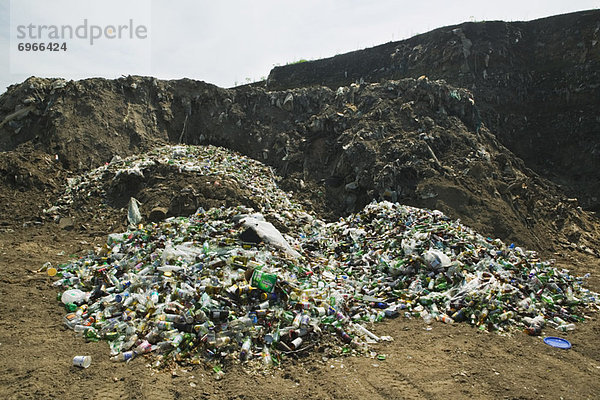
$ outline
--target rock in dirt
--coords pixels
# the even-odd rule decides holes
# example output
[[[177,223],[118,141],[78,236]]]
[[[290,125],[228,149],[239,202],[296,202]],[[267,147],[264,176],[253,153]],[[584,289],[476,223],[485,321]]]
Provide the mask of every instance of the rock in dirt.
[[[69,230],[67,231],[73,230],[75,226],[74,219],[70,217],[61,217],[59,221],[59,227],[64,230]]]

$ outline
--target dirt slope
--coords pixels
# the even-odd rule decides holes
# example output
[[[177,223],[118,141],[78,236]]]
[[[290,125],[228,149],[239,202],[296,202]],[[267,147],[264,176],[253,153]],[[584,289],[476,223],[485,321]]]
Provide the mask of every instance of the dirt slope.
[[[538,173],[562,186],[574,196],[579,197],[584,208],[598,210],[600,198],[599,173],[599,143],[600,117],[597,110],[600,99],[600,10],[590,10],[525,22],[507,22],[497,21],[470,23],[440,28],[403,41],[394,42],[321,60],[273,68],[267,81],[267,87],[275,91],[303,86],[326,85],[334,89],[355,82],[373,82],[426,75],[431,79],[446,79],[450,84],[471,89],[479,106],[484,124],[497,136],[499,140]]]
[[[151,78],[129,77],[115,80],[92,79],[74,82],[33,78],[11,88],[0,100],[0,110],[7,116],[31,106],[30,111],[2,126],[1,147],[18,155],[24,145],[47,153],[66,170],[80,171],[109,161],[116,155],[124,156],[150,148],[160,142],[209,143],[230,148],[274,166],[283,179],[282,185],[302,197],[308,207],[331,219],[358,209],[373,199],[388,199],[422,207],[437,208],[487,234],[551,253],[561,246],[570,246],[594,255],[596,236],[592,215],[583,211],[555,185],[540,177],[497,141],[481,119],[477,101],[470,91],[427,79],[407,79],[367,85],[350,85],[334,91],[324,86],[273,92],[258,88],[222,89],[205,83],[187,80],[161,81]],[[11,167],[5,167],[5,179],[11,181]]]

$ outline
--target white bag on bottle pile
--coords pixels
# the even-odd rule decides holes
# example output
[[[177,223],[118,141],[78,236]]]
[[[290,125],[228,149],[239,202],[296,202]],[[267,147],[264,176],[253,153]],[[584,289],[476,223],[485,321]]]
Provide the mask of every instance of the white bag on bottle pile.
[[[429,249],[424,255],[424,259],[427,264],[431,269],[436,270],[440,270],[449,267],[451,263],[450,259],[447,255],[440,251]]]

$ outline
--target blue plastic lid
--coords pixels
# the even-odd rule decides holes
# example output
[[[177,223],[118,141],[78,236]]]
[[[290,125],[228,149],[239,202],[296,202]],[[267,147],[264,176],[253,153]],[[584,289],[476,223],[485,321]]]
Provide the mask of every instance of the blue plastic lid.
[[[571,347],[571,343],[567,340],[562,338],[556,337],[545,337],[543,340],[546,344],[551,346],[554,347],[562,349],[570,349]]]

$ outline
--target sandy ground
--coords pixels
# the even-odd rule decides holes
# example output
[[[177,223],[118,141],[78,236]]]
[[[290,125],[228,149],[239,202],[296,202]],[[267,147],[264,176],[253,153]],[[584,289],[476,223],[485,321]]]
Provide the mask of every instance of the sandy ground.
[[[51,286],[52,279],[45,274],[36,272],[45,261],[61,262],[73,255],[83,254],[105,239],[106,232],[65,231],[49,221],[43,225],[17,229],[4,228],[0,236],[0,365],[0,399],[271,399],[460,399],[464,398],[557,399],[592,399],[600,397],[600,325],[597,314],[592,314],[590,320],[567,334],[548,329],[543,334],[566,337],[574,344],[571,350],[558,350],[545,345],[540,337],[532,337],[518,331],[508,337],[479,331],[465,324],[432,324],[430,331],[421,320],[400,318],[378,324],[373,328],[376,333],[392,335],[395,341],[374,345],[373,350],[386,356],[384,361],[367,357],[342,357],[325,359],[323,353],[314,353],[298,360],[291,359],[277,369],[258,371],[237,365],[227,371],[223,380],[216,381],[211,370],[203,366],[179,367],[174,370],[158,371],[149,367],[150,360],[140,357],[129,363],[111,363],[107,342],[87,343],[62,325],[64,310],[56,300],[57,290]],[[594,271],[598,268],[597,258],[570,264],[574,272]],[[72,367],[71,360],[74,355],[92,355],[92,365],[87,369]],[[593,278],[590,284],[598,291],[598,278]]]
[[[585,15],[585,25],[565,22],[566,29],[555,29],[542,20],[544,41],[523,40],[519,46],[531,44],[531,63],[522,64],[526,74],[518,78],[521,54],[507,49],[505,63],[495,55],[493,67],[504,84],[497,84],[492,69],[488,85],[478,83],[477,104],[485,105],[504,133],[526,154],[526,164],[496,142],[498,132],[477,131],[473,105],[463,92],[462,101],[448,95],[455,87],[409,79],[348,91],[343,99],[327,88],[295,89],[292,110],[272,105],[275,98],[284,103],[289,91],[274,92],[256,87],[224,89],[186,79],[170,82],[132,76],[115,80],[93,79],[69,83],[62,89],[54,89],[55,81],[33,77],[0,98],[0,114],[5,117],[37,98],[34,112],[3,125],[0,135],[0,399],[466,399],[600,399],[600,323],[596,312],[573,332],[561,333],[548,327],[539,338],[516,332],[508,336],[478,331],[466,324],[426,324],[421,320],[399,318],[373,326],[374,333],[393,336],[394,341],[373,346],[373,351],[386,356],[384,360],[367,357],[326,358],[318,351],[270,370],[258,370],[239,365],[228,368],[223,380],[214,380],[212,370],[202,365],[157,371],[149,366],[151,360],[140,356],[127,364],[110,362],[107,342],[87,343],[63,325],[64,308],[58,303],[51,277],[37,271],[47,261],[56,264],[88,252],[106,239],[107,234],[122,230],[124,213],[97,207],[103,199],[75,204],[69,215],[75,219],[71,230],[66,230],[41,211],[51,206],[64,189],[65,177],[111,160],[113,156],[141,152],[161,142],[205,143],[204,137],[264,161],[282,173],[287,190],[294,191],[316,211],[342,213],[349,205],[363,205],[391,182],[411,205],[438,209],[483,233],[515,242],[561,260],[559,264],[577,275],[591,272],[590,288],[600,292],[599,223],[595,214],[582,211],[574,197],[533,173],[529,161],[543,160],[542,166],[567,188],[582,188],[596,202],[597,167],[593,144],[597,142],[594,95],[596,77],[592,53],[579,45],[582,37],[594,35],[597,24],[593,13]],[[204,177],[160,175],[146,180],[140,193],[114,192],[111,205],[119,208],[133,195],[144,202],[174,208],[177,215],[193,212],[200,203],[207,207],[253,200],[233,183],[224,183],[219,190]],[[421,60],[411,67],[420,75],[441,76],[424,64],[455,50],[458,69],[465,65],[461,43],[451,40],[459,47],[429,46],[431,58],[421,56],[422,46],[407,45],[404,59]],[[570,350],[558,350],[543,344],[542,336],[562,336],[573,342]],[[308,77],[323,80],[310,62],[289,68],[306,68],[311,73],[294,75],[305,86]],[[86,370],[71,366],[74,355],[91,355],[94,361]],[[360,198],[347,193],[345,184],[359,180],[354,171],[362,171]],[[494,100],[501,96],[516,102],[497,115]],[[553,87],[578,87],[578,94],[557,97]],[[494,40],[496,48],[505,48],[504,33]],[[193,196],[184,193],[185,185],[200,188]],[[480,35],[487,51],[491,35]],[[444,76],[456,72],[439,63]],[[577,54],[567,66],[564,54]],[[553,102],[539,102],[550,92]],[[556,73],[547,73],[558,59]],[[444,114],[430,104],[444,105]],[[473,62],[483,53],[472,51]],[[386,69],[377,68],[375,73],[390,74]],[[421,133],[433,135],[425,141]]]

